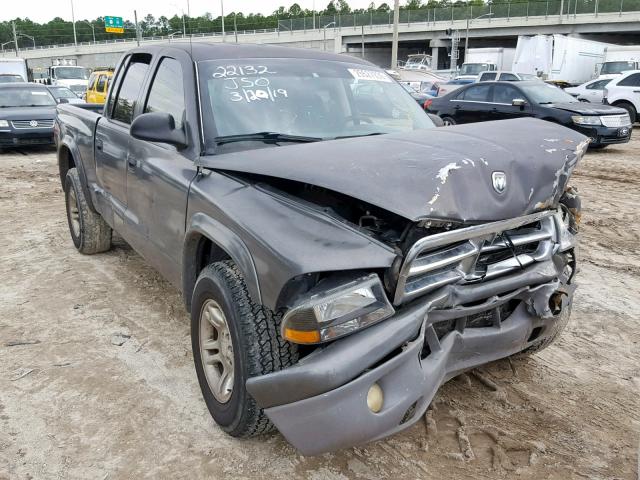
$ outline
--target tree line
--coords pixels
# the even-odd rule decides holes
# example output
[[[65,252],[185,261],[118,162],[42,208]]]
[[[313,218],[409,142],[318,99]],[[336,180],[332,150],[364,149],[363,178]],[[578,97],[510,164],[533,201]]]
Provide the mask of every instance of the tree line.
[[[225,31],[229,32],[247,30],[273,29],[278,27],[280,21],[304,17],[373,13],[391,12],[393,2],[371,3],[368,8],[352,9],[347,0],[330,0],[324,9],[315,11],[301,8],[298,3],[294,3],[288,8],[282,6],[269,15],[238,12],[230,12],[224,16]],[[28,18],[17,18],[11,21],[0,22],[0,42],[5,50],[13,48],[12,22],[15,23],[20,48],[30,47],[34,45],[41,46],[74,43],[73,22],[57,17],[46,23],[33,22]],[[138,18],[142,37],[164,36],[185,31],[189,34],[222,32],[222,17],[206,13],[200,16],[188,16],[177,13],[171,17],[161,16],[157,18],[150,14]],[[87,19],[76,20],[76,33],[78,42],[90,42],[94,40],[98,41],[122,38],[135,38],[135,25],[131,17],[124,20],[124,34],[106,33],[104,27],[104,17],[99,17],[91,20]],[[483,0],[472,0],[468,2],[460,0],[408,0],[401,5],[401,10],[422,10],[443,7],[473,5],[484,5]],[[505,3],[511,0],[493,0],[492,4]]]

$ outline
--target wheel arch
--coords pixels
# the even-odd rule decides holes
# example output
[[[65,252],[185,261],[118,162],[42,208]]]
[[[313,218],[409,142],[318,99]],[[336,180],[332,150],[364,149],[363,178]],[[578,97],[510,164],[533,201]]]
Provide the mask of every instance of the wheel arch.
[[[61,184],[64,189],[67,172],[72,168],[76,168],[79,175],[83,191],[85,195],[88,206],[94,212],[98,212],[95,208],[89,191],[88,184],[83,165],[75,146],[64,141],[60,143],[57,152],[58,167]]]
[[[187,230],[183,247],[182,264],[182,277],[183,297],[187,311],[191,309],[192,294],[198,277],[203,268],[214,261],[229,260],[234,262],[242,274],[252,300],[258,304],[262,304],[258,277],[253,258],[248,249],[240,237],[216,220],[203,213],[197,213],[191,217]]]

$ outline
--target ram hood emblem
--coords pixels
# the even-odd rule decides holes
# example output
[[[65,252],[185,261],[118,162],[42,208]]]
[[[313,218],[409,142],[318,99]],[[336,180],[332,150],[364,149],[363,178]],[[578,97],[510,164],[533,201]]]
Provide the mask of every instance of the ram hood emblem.
[[[506,190],[507,184],[507,180],[505,172],[499,171],[494,171],[492,174],[492,184],[494,189],[497,193],[502,194]]]

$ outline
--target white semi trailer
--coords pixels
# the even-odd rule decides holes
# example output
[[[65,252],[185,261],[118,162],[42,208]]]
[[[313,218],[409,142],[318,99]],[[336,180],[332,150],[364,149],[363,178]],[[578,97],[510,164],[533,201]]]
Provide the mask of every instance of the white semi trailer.
[[[581,84],[592,78],[598,64],[602,64],[604,57],[605,48],[613,46],[610,44],[568,36],[555,34],[551,35],[519,36],[512,70],[518,73],[526,73],[535,74],[544,79],[576,85]]]

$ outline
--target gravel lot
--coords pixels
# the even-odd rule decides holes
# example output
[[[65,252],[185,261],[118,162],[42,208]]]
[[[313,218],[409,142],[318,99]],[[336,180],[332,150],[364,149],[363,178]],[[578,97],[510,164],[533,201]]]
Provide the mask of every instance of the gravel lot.
[[[636,140],[627,145],[589,153],[573,177],[584,199],[579,285],[571,323],[559,343],[528,360],[503,360],[453,379],[441,389],[424,420],[405,432],[374,444],[313,458],[302,457],[278,434],[241,442],[227,436],[212,422],[200,395],[192,363],[188,319],[179,294],[120,239],[110,253],[89,257],[76,253],[68,234],[62,194],[53,150],[10,151],[0,155],[0,479],[233,478],[294,478],[317,479],[373,478],[528,479],[637,479],[640,429],[640,156],[640,131],[636,130]]]

